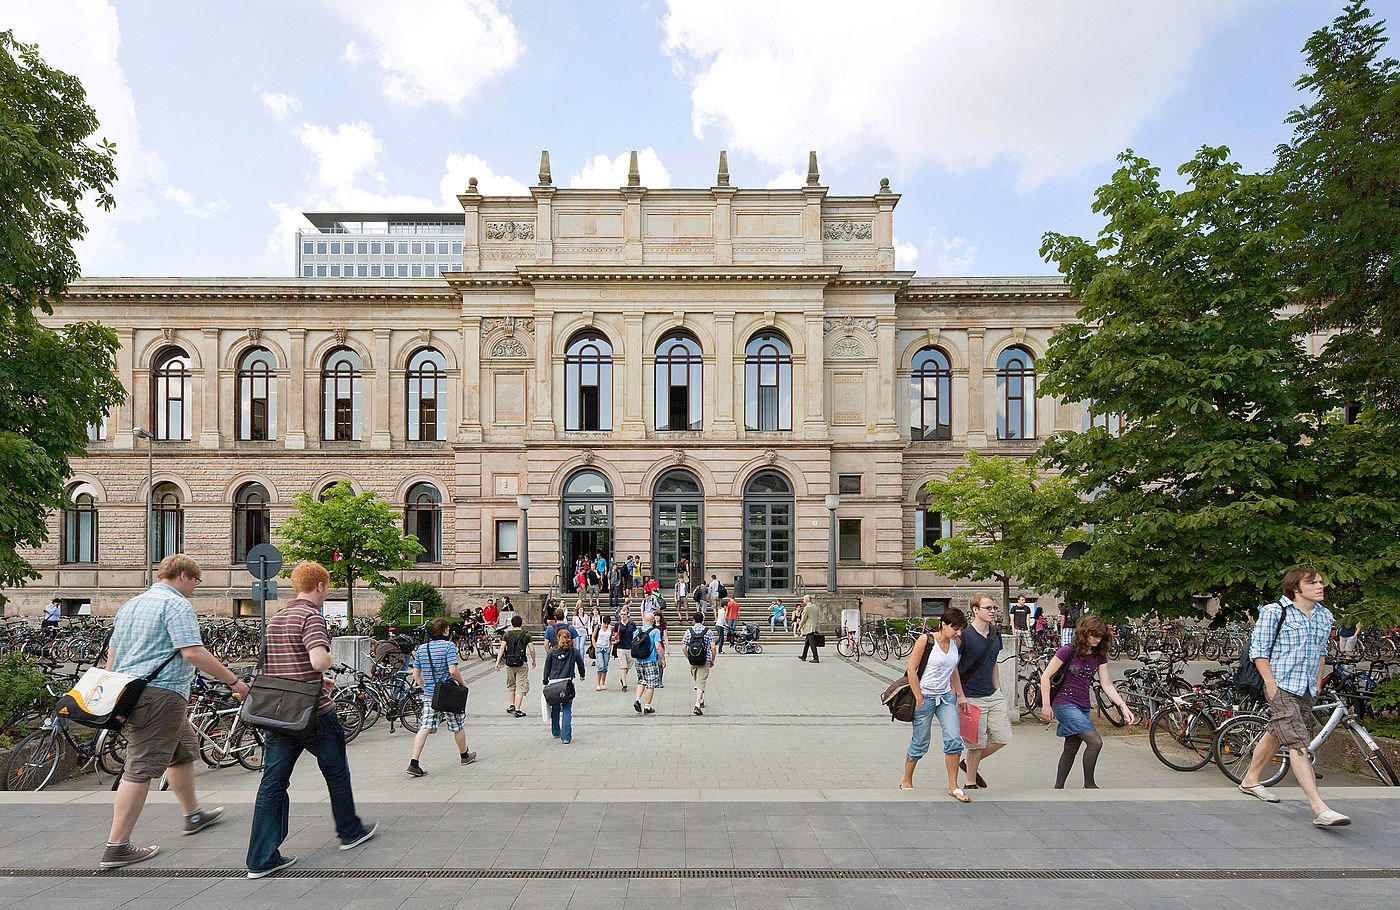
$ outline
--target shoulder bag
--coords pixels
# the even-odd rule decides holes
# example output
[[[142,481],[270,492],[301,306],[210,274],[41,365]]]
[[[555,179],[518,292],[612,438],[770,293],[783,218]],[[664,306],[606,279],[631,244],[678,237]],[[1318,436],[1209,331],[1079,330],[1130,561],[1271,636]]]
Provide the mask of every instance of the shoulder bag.
[[[891,683],[881,695],[880,701],[889,710],[891,722],[898,720],[904,722],[912,722],[916,705],[915,697],[906,672]],[[916,677],[922,677],[929,659],[932,642],[928,632],[924,634],[926,638],[925,649],[916,671]]]
[[[86,726],[116,730],[121,728],[145,688],[180,652],[175,651],[151,673],[143,677],[93,667],[88,669],[71,690],[58,700],[57,714]]]
[[[450,676],[450,664],[445,664],[444,676],[436,681],[431,703],[432,710],[439,712],[453,714],[464,714],[469,691],[467,686],[459,683]],[[424,645],[429,659],[430,666],[436,678],[436,671],[432,663],[431,640]]]
[[[315,721],[315,711],[322,689],[321,681],[307,682],[263,673],[252,680],[249,694],[240,707],[239,717],[245,724],[291,735],[306,733]]]

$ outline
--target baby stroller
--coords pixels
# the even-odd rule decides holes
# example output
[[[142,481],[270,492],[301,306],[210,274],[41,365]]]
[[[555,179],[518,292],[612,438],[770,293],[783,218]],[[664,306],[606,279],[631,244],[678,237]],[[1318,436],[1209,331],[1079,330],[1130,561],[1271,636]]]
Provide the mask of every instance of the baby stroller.
[[[762,648],[757,642],[759,635],[759,625],[754,622],[746,622],[741,629],[736,629],[731,638],[731,644],[736,653],[743,654],[762,654]]]

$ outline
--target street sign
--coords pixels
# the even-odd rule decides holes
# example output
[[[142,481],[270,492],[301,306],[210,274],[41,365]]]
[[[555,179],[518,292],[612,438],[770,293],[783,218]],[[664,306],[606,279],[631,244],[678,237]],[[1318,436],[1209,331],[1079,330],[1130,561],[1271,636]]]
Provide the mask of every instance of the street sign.
[[[247,560],[247,568],[254,578],[261,580],[267,580],[275,577],[281,570],[283,566],[282,555],[277,547],[269,543],[263,543],[255,546],[248,551]]]
[[[276,580],[254,581],[251,588],[251,598],[255,600],[276,600],[278,597],[278,588]]]
[[[423,616],[424,606],[424,601],[420,600],[410,600],[408,603],[409,617],[421,620]]]

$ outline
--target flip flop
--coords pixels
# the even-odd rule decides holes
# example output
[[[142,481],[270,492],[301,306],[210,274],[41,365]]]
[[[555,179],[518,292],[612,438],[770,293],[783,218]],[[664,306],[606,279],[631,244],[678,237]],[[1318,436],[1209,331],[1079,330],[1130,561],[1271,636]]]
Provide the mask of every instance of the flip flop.
[[[988,785],[982,776],[979,771],[975,776],[975,788],[988,789]],[[967,769],[965,759],[959,762],[959,769],[965,772]]]
[[[948,793],[953,798],[962,803],[970,803],[971,799],[966,794],[962,788],[955,788]]]

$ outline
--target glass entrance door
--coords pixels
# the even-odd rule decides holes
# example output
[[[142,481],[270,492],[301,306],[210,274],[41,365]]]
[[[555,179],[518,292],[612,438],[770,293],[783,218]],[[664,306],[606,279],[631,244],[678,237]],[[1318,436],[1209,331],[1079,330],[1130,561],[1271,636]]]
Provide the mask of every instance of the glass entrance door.
[[[612,550],[613,528],[612,524],[613,504],[610,484],[602,474],[593,470],[583,470],[572,476],[565,485],[562,507],[561,550],[561,577],[564,591],[574,591],[575,569],[579,559],[585,559],[592,563],[598,555],[604,556],[611,563],[614,557]]]
[[[703,534],[703,490],[698,479],[688,471],[676,470],[667,473],[658,480],[653,495],[653,544],[652,563],[656,577],[664,588],[674,584],[683,559],[688,561],[690,586],[704,577]]]
[[[755,476],[746,489],[744,504],[744,565],[746,588],[752,592],[789,592],[793,590],[794,576],[794,506],[791,488],[785,477],[775,471],[766,471]]]

